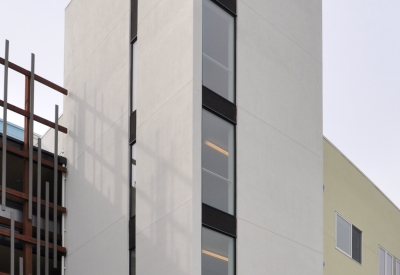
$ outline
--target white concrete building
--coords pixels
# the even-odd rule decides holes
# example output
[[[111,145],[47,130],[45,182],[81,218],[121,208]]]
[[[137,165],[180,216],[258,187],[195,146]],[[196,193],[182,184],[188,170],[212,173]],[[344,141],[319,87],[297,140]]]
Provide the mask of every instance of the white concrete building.
[[[65,88],[70,92],[65,102],[63,123],[70,130],[63,148],[68,159],[66,237],[66,274],[131,274],[146,275],[161,274],[188,275],[213,274],[230,275],[286,274],[323,275],[322,76],[322,1],[274,0],[131,0],[72,0],[66,9],[65,40]]]

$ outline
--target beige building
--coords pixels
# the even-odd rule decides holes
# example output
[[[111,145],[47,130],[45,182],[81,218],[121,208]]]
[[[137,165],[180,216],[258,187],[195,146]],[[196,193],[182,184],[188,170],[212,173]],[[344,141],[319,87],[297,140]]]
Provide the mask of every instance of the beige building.
[[[324,275],[360,274],[367,275],[400,275],[400,270],[400,221],[400,210],[349,160],[332,144],[324,137]]]

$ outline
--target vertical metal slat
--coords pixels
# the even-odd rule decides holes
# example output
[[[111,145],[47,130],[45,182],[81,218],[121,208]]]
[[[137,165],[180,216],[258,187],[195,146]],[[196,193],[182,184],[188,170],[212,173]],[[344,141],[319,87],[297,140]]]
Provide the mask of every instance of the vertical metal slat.
[[[38,141],[38,160],[37,164],[38,168],[37,175],[37,247],[36,256],[37,254],[36,260],[37,258],[37,272],[36,274],[40,275],[40,252],[41,244],[40,246],[41,234],[41,138],[39,138]]]
[[[10,212],[11,226],[11,233],[10,250],[10,254],[11,252],[10,259],[10,275],[14,275],[14,270],[15,266],[14,262],[15,250],[14,252],[15,246],[15,230],[14,217],[13,212]]]
[[[46,193],[45,212],[45,275],[49,275],[49,182],[46,182]]]
[[[9,47],[9,42],[10,41],[6,40],[5,47],[5,52],[4,75],[4,94],[3,117],[3,138],[2,143],[3,147],[2,156],[2,210],[5,211],[6,209],[6,170],[7,138],[7,113],[8,91],[8,69]]]
[[[32,220],[32,199],[33,171],[33,124],[34,118],[33,120],[34,114],[34,90],[35,60],[35,56],[32,52],[31,57],[31,67],[30,88],[30,92],[29,96],[30,102],[30,107],[29,128],[29,200],[28,219]]]
[[[21,257],[19,257],[19,275],[23,275],[23,258]]]
[[[57,208],[58,202],[57,204],[58,192],[58,105],[55,105],[55,128],[54,155],[54,206],[53,211],[54,209],[53,222],[53,267],[57,269]]]

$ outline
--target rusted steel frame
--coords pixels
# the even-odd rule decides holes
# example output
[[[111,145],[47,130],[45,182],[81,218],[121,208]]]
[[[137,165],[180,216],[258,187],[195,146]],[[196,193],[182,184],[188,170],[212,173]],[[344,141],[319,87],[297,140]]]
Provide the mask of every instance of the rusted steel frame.
[[[34,76],[35,80],[59,92],[65,95],[68,95],[68,91],[64,88],[40,76],[35,74]],[[22,74],[28,77],[32,76],[31,75],[31,72],[11,62],[9,62],[9,68]],[[5,59],[0,57],[0,63],[4,65],[5,61]]]
[[[17,239],[25,242],[31,244],[36,244],[36,238],[26,236],[26,235],[15,233],[15,239]],[[0,235],[10,237],[10,230],[2,229],[0,227]],[[61,252],[66,254],[67,250],[66,248],[59,245],[57,245],[57,251]],[[41,246],[45,246],[45,241],[41,240]],[[51,243],[49,243],[49,248],[52,249],[53,249],[53,244]]]
[[[6,191],[7,199],[20,203],[26,201],[28,198],[27,194],[14,190],[10,188],[7,188]],[[57,205],[57,209],[58,215],[61,215],[63,213],[67,213],[67,209],[66,208],[59,205]],[[54,209],[54,205],[53,203],[49,203],[49,205],[50,209]],[[41,205],[44,206],[45,204],[45,200],[41,199]],[[35,197],[33,197],[33,202],[36,202],[37,204],[37,198]],[[17,200],[13,200],[13,197],[17,198]],[[0,189],[1,191],[1,186]]]
[[[7,152],[11,153],[18,156],[25,158],[28,158],[28,154],[22,150],[20,150],[12,146],[7,146]],[[42,166],[45,166],[49,168],[54,168],[54,163],[48,160],[46,160],[42,159]],[[58,166],[58,171],[60,172],[67,173],[67,168],[63,166],[59,165]],[[33,158],[34,162],[37,162],[37,156],[34,156]],[[2,149],[2,145],[0,142],[0,149]]]
[[[3,217],[0,217],[0,224],[3,225],[7,226],[11,226],[11,220],[7,218]],[[15,227],[17,229],[23,230],[23,226],[22,222],[14,221]],[[40,236],[44,236],[45,235],[45,231],[46,230],[42,229],[40,231]],[[62,238],[63,237],[59,234],[57,234],[57,240],[61,240]],[[33,226],[33,231],[37,231],[37,227]],[[49,232],[51,238],[53,238],[53,232]],[[63,245],[60,246],[63,247]]]
[[[7,105],[8,110],[10,110],[23,116],[28,117],[30,116],[29,112],[25,111],[25,110],[18,107],[9,103]],[[34,120],[49,127],[54,129],[55,127],[55,123],[48,120],[37,115],[34,115]],[[63,133],[67,134],[68,133],[68,129],[66,127],[62,126],[59,125],[58,130]],[[4,107],[4,101],[0,99],[0,106]]]

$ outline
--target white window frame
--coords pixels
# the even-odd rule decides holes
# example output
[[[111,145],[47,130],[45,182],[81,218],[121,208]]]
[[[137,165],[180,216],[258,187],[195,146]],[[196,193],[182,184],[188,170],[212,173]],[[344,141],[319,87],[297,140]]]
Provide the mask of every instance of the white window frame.
[[[336,249],[343,253],[356,262],[361,265],[362,265],[363,259],[362,247],[363,235],[363,231],[362,231],[357,227],[356,227],[361,233],[361,262],[359,262],[356,260],[352,258],[352,245],[353,231],[352,233],[353,224],[336,211],[335,213],[335,245]],[[349,254],[341,249],[339,248],[337,243],[338,241],[337,222],[337,217],[339,216],[351,225],[350,240],[350,254]]]
[[[400,265],[400,261],[385,249],[383,246],[379,245],[378,251],[379,251],[379,248],[383,250],[385,253],[384,263],[385,271],[385,275],[394,275],[394,272],[398,272],[396,268],[396,271],[393,267],[394,260],[396,260],[394,261]],[[387,255],[390,255],[392,258],[392,274],[388,274],[387,265]],[[379,272],[379,259],[378,261],[378,274]],[[378,257],[379,257],[379,253],[378,253]],[[397,264],[396,267],[397,269]]]

